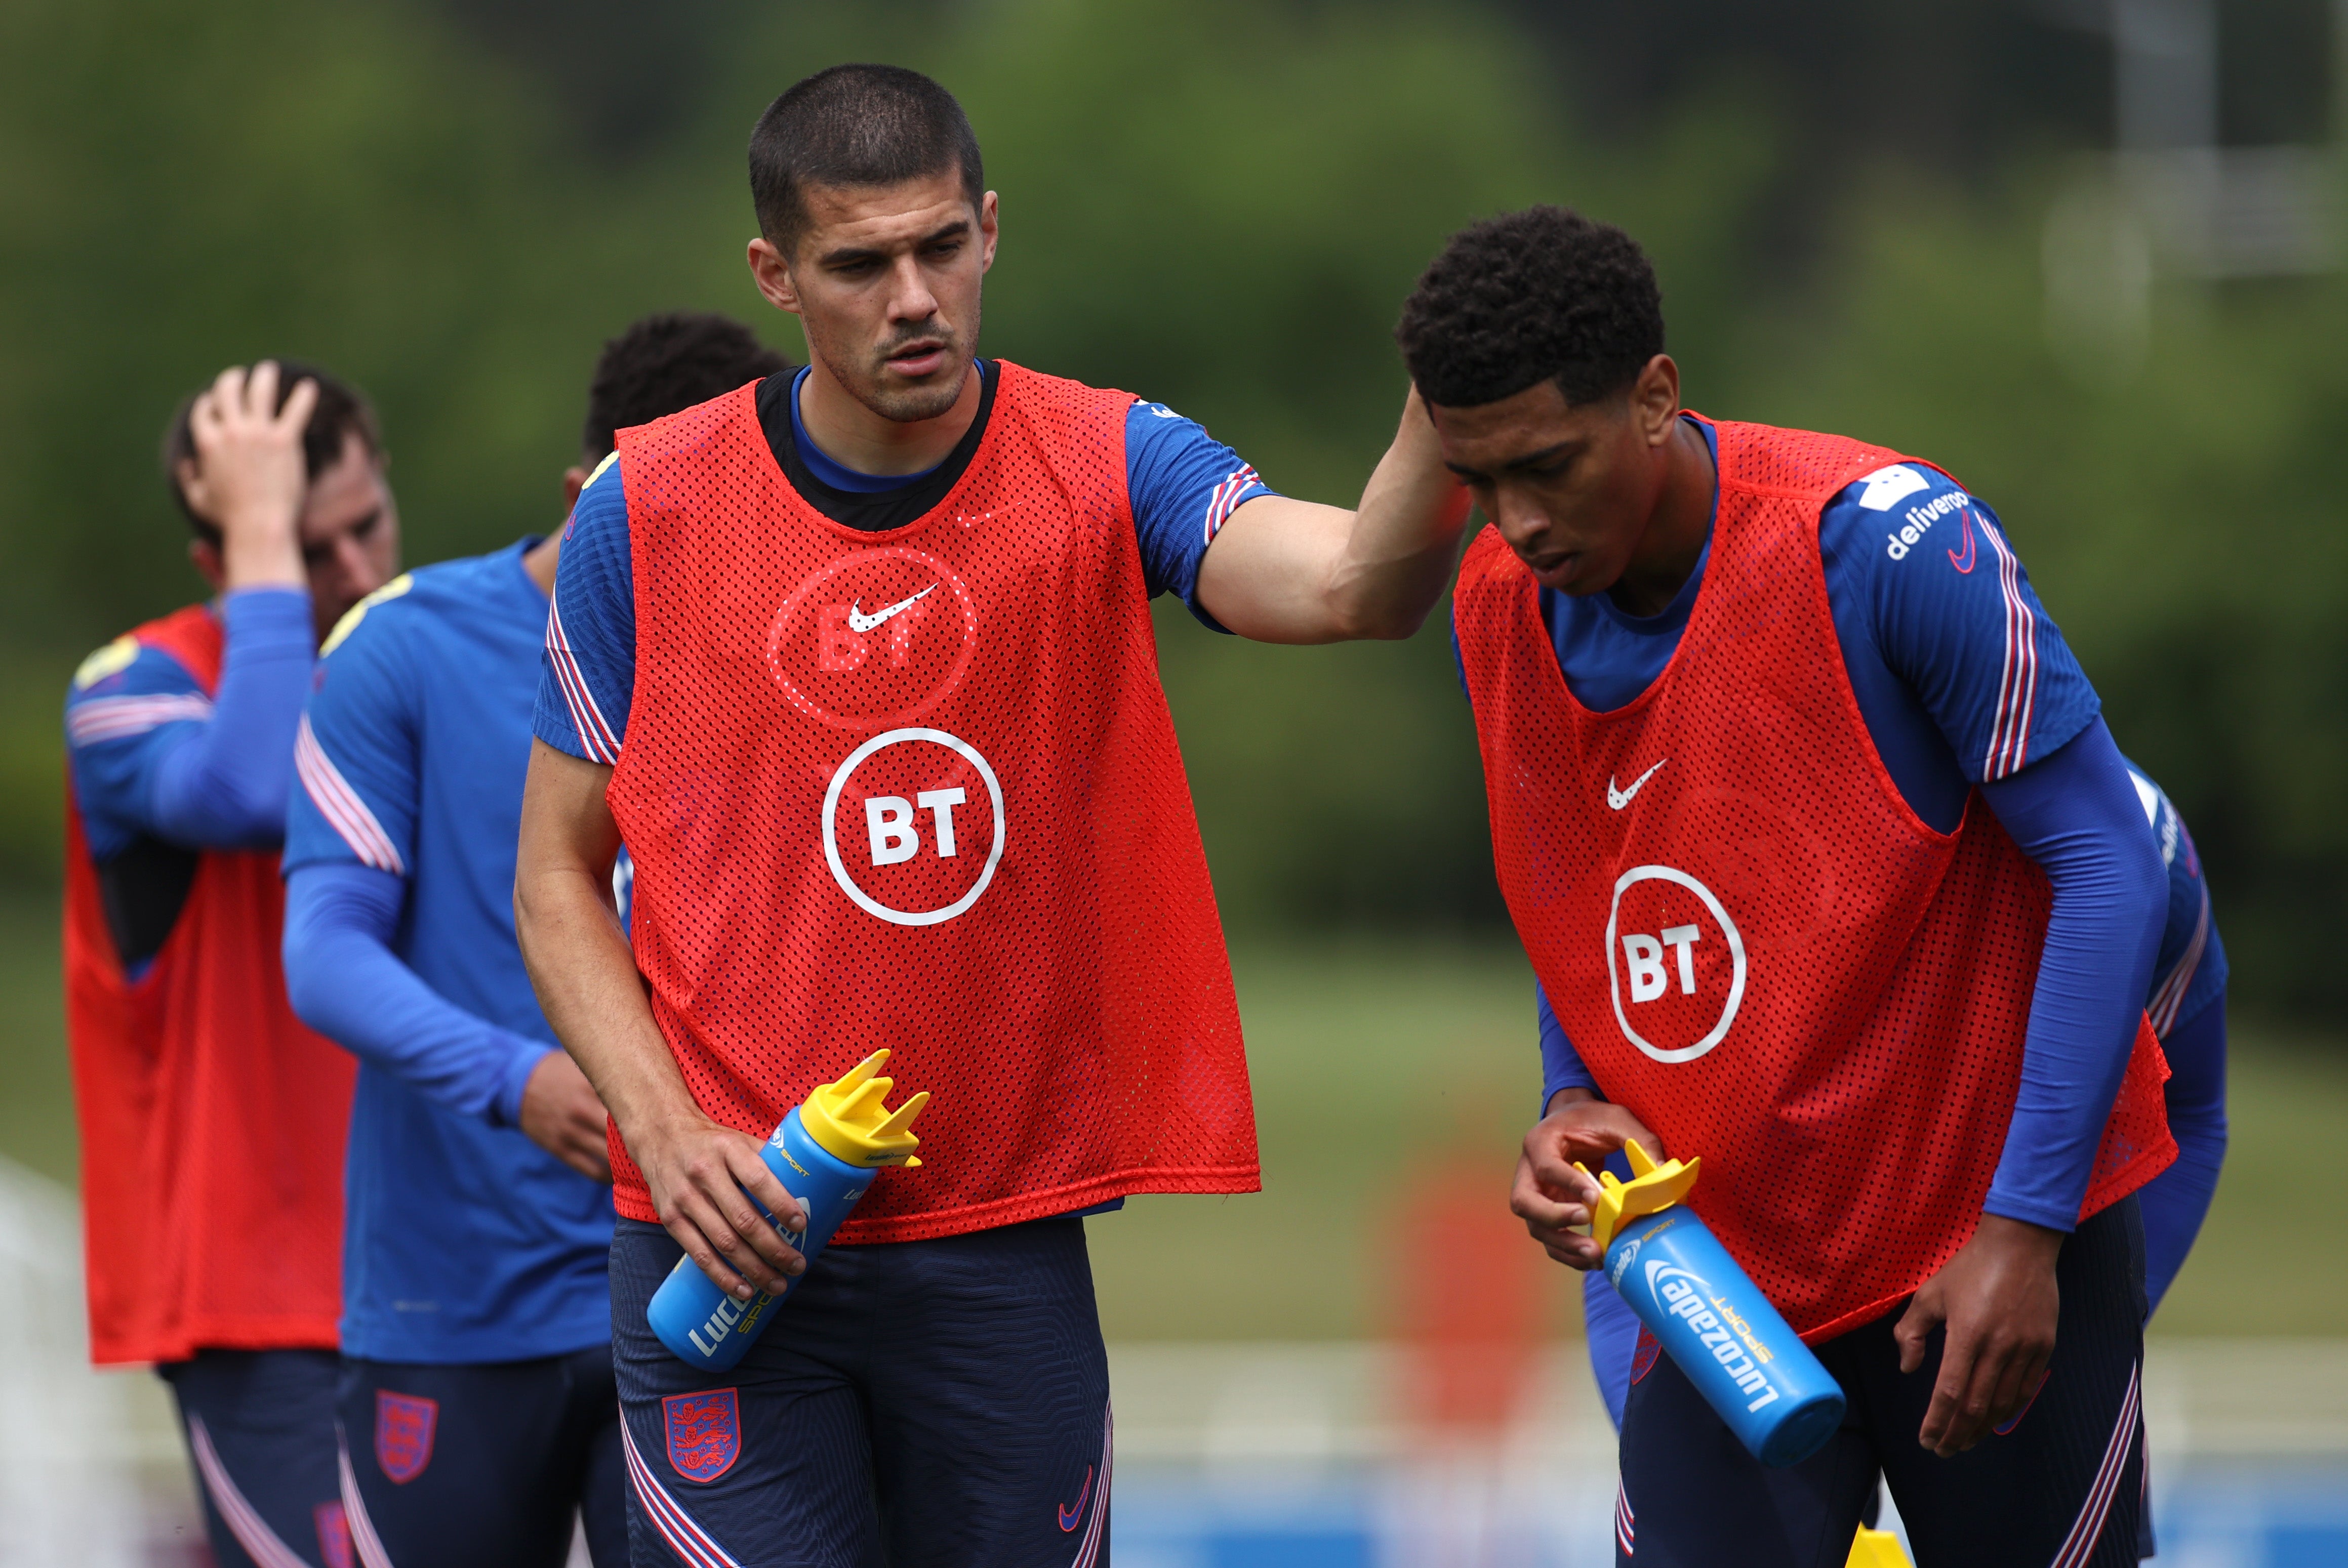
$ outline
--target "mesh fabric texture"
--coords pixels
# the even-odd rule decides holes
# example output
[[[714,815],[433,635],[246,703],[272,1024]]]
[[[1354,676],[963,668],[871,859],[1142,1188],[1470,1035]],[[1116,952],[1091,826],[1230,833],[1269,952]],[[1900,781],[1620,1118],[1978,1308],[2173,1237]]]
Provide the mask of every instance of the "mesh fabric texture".
[[[1849,685],[1828,609],[1817,532],[1822,507],[1849,482],[1902,457],[1849,439],[1750,425],[1719,424],[1719,498],[1710,562],[1678,651],[1653,685],[1621,711],[1591,713],[1566,688],[1528,569],[1489,528],[1468,548],[1456,598],[1456,628],[1478,724],[1498,881],[1551,1004],[1604,1094],[1646,1121],[1673,1155],[1704,1159],[1691,1204],[1804,1338],[1818,1341],[1882,1314],[1937,1270],[1972,1235],[2003,1147],[2051,899],[2045,881],[1975,794],[1955,834],[1939,835],[1912,815],[1878,757]],[[2100,1147],[2082,1216],[2126,1196],[2175,1157],[2160,1092],[2168,1069],[2148,1024],[2142,1026]]]
[[[283,897],[277,852],[206,851],[170,934],[137,983],[128,980],[111,935],[69,778],[63,941],[66,1003],[79,1132],[92,1359],[100,1364],[184,1360],[200,1348],[334,1348],[337,1346],[344,1151],[356,1065],[351,1056],[300,1023],[288,1000],[280,959]],[[179,658],[209,693],[217,687],[225,637],[204,604],[139,628],[132,635]]]
[[[928,1090],[919,1169],[884,1170],[836,1239],[847,1243],[918,1239],[1008,1225],[1138,1192],[1250,1192],[1260,1184],[1251,1103],[1228,959],[1158,663],[1124,470],[1126,394],[1096,390],[1004,364],[993,417],[965,474],[934,509],[903,528],[863,533],[826,519],[779,473],[756,416],[754,385],[622,436],[638,625],[634,698],[609,799],[636,863],[633,938],[657,1020],[699,1105],[716,1121],[763,1137],[806,1092],[885,1045],[900,1096]],[[642,1175],[614,1137],[615,1200],[622,1214],[654,1219]]]

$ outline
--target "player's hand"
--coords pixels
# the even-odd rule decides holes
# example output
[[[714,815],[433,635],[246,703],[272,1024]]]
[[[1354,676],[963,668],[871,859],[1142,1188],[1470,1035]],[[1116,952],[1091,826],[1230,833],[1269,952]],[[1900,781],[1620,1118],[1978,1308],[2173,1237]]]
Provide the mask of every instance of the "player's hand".
[[[1596,1166],[1632,1138],[1658,1161],[1664,1157],[1660,1139],[1625,1108],[1595,1099],[1586,1090],[1565,1090],[1551,1100],[1550,1113],[1527,1133],[1512,1187],[1510,1207],[1555,1261],[1583,1271],[1602,1266],[1603,1250],[1593,1238],[1572,1229],[1591,1224],[1591,1208],[1601,1190],[1597,1180],[1578,1165]]]
[[[639,1133],[626,1133],[627,1145],[642,1171],[664,1225],[710,1279],[736,1298],[747,1300],[759,1292],[779,1294],[806,1267],[805,1260],[752,1205],[752,1197],[792,1230],[804,1231],[807,1210],[783,1186],[759,1156],[760,1142],[691,1111]]]
[[[191,434],[197,456],[180,463],[176,477],[191,509],[223,533],[221,548],[229,587],[306,583],[297,527],[307,485],[302,436],[317,398],[316,383],[305,379],[277,406],[280,371],[274,362],[263,361],[251,370],[230,366],[197,398],[191,412]]]
[[[586,1077],[565,1051],[551,1050],[537,1062],[525,1084],[519,1118],[520,1131],[574,1171],[600,1183],[610,1184],[606,1111]]]
[[[2059,1303],[2055,1267],[2065,1234],[1995,1214],[1984,1214],[1973,1237],[1918,1290],[1894,1330],[1903,1374],[1917,1371],[1927,1358],[1929,1336],[1936,1327],[1946,1326],[1939,1372],[1919,1437],[1921,1446],[1944,1458],[1967,1450],[2026,1407],[2046,1373],[2055,1344]]]

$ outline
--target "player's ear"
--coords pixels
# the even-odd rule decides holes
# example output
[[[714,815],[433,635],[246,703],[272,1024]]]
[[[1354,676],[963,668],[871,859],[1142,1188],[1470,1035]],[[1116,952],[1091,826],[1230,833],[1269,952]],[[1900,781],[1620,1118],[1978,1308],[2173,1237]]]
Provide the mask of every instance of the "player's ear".
[[[788,261],[778,248],[762,234],[749,242],[747,248],[747,261],[760,292],[776,308],[796,315],[803,313]]]
[[[221,591],[225,586],[224,560],[220,546],[205,538],[199,538],[190,540],[189,556],[197,571],[215,592]]]
[[[1680,386],[1676,364],[1668,354],[1657,354],[1643,368],[1629,392],[1630,404],[1642,433],[1651,446],[1660,446],[1671,437],[1680,408]]]
[[[999,238],[999,204],[997,192],[989,190],[983,195],[979,214],[979,228],[983,239],[982,272],[990,270],[995,257]]]

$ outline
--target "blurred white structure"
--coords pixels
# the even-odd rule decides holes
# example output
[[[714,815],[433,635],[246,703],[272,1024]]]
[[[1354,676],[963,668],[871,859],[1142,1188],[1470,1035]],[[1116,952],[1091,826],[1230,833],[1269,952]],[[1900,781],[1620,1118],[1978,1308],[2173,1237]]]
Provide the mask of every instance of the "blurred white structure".
[[[2048,0],[2047,10],[2061,20],[2108,36],[2114,51],[2115,146],[2112,153],[2082,159],[2050,205],[2042,244],[2049,342],[2076,367],[2096,377],[2124,374],[2140,363],[2148,344],[2151,284],[2157,275],[2201,280],[2329,272],[2342,265],[2338,159],[2332,146],[2221,147],[2219,143],[2218,36],[2215,0]],[[2348,0],[2334,0],[2336,47],[2348,46]]]
[[[0,1159],[0,1564],[68,1564],[121,1568],[149,1563],[149,1508],[140,1481],[154,1446],[152,1416],[158,1391],[131,1382],[142,1374],[97,1373],[88,1363],[80,1265],[81,1226],[72,1196],[44,1178]]]
[[[1534,1389],[1510,1426],[1476,1441],[1415,1431],[1399,1418],[1405,1353],[1376,1344],[1112,1345],[1117,1460],[1112,1520],[1120,1568],[1595,1568],[1613,1563],[1614,1442],[1579,1341],[1556,1343],[1539,1361]],[[2145,1409],[2162,1563],[2171,1568],[2284,1568],[2348,1561],[2348,1340],[2154,1340],[2147,1356]]]

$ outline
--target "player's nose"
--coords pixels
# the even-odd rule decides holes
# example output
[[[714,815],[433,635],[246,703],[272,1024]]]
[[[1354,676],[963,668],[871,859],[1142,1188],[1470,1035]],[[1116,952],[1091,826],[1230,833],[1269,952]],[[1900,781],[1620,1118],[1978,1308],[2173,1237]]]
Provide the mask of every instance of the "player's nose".
[[[909,255],[899,258],[894,272],[890,308],[891,320],[897,322],[922,322],[938,314],[938,302],[930,289],[916,258]]]

